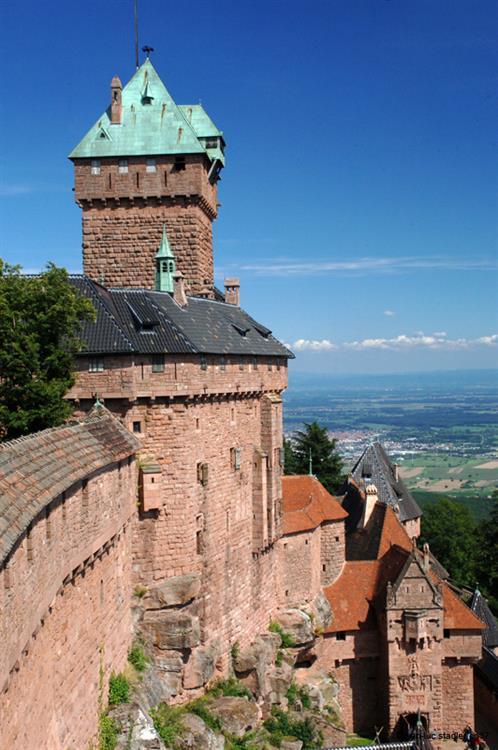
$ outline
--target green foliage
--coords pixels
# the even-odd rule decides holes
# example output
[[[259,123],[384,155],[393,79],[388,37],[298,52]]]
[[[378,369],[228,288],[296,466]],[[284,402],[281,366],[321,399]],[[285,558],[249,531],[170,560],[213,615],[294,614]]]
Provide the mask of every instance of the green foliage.
[[[253,698],[252,692],[238,680],[234,677],[229,677],[228,679],[215,682],[208,692],[211,695],[215,697],[224,696]]]
[[[155,709],[151,709],[150,714],[157,732],[167,747],[174,748],[178,738],[183,734],[184,730],[182,718],[185,712],[185,707],[175,707],[162,704]]]
[[[144,651],[142,644],[136,641],[132,646],[128,654],[128,660],[131,665],[135,668],[137,672],[143,672],[147,667],[149,660]]]
[[[469,510],[448,498],[442,498],[439,502],[427,507],[422,518],[421,543],[428,542],[433,553],[440,562],[446,568],[457,585],[473,587],[475,583],[475,562],[477,550],[481,543],[476,534],[476,525]]]
[[[373,746],[373,740],[359,736],[355,734],[348,734],[347,737],[347,747],[369,746]]]
[[[276,655],[275,661],[275,665],[278,667],[282,666],[283,660],[283,653],[281,649],[279,649]]]
[[[108,701],[111,706],[129,702],[128,701],[130,692],[130,684],[126,676],[121,673],[117,674],[112,673],[109,680],[109,692]]]
[[[306,686],[299,686],[293,681],[289,687],[286,694],[290,706],[293,707],[297,703],[298,699],[303,708],[307,710],[311,708],[311,701],[310,697],[309,692]]]
[[[105,713],[101,713],[99,719],[99,750],[114,750],[117,744],[118,734],[118,728],[116,722]]]
[[[148,592],[148,588],[140,586],[136,586],[133,593],[135,597],[139,598],[143,598]]]
[[[250,731],[245,733],[242,737],[238,737],[235,735],[229,733],[225,733],[225,750],[251,750],[260,746],[253,742],[258,734],[254,731]]]
[[[206,698],[200,698],[194,701],[193,701],[187,705],[188,711],[195,714],[204,721],[204,722],[212,731],[217,732],[221,731],[221,723],[219,719],[210,712],[208,707],[206,704]]]
[[[285,632],[282,626],[276,621],[271,621],[269,625],[269,631],[275,633],[279,635],[281,639],[281,646],[284,648],[290,648],[294,646],[294,642],[291,636]]]
[[[344,480],[343,471],[343,463],[336,447],[336,441],[330,438],[326,427],[321,426],[317,421],[304,424],[304,429],[294,433],[291,440],[284,447],[286,451],[285,474],[309,474],[310,454],[312,461],[312,472],[329,492],[334,493],[340,486]]]
[[[238,641],[237,641],[235,642],[234,642],[231,648],[231,655],[232,661],[236,661],[240,653],[240,645]]]
[[[79,336],[83,321],[94,319],[94,311],[91,303],[80,295],[68,281],[66,271],[49,263],[46,271],[36,277],[21,276],[19,267],[10,266],[0,259],[0,373],[0,439],[9,440],[36,431],[61,424],[71,415],[71,407],[63,398],[74,382],[73,363],[75,354],[82,348]]]
[[[323,736],[315,728],[312,721],[308,716],[303,719],[296,719],[291,715],[279,709],[274,708],[270,717],[264,721],[264,727],[270,734],[270,743],[279,748],[284,737],[295,737],[303,742],[303,750],[308,750],[321,747],[323,740]]]
[[[478,584],[480,589],[488,601],[495,614],[498,614],[498,490],[493,491],[493,507],[489,519],[481,522],[478,528],[476,537],[478,541],[475,552],[476,556],[476,563],[475,567]]]

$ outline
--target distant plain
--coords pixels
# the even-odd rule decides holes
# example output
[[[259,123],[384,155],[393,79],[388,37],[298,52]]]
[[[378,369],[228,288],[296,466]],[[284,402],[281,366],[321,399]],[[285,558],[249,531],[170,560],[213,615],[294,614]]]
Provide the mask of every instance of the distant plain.
[[[338,442],[338,447],[343,456],[346,470],[350,469],[366,445],[374,440],[380,440],[394,460],[399,463],[404,480],[422,505],[437,499],[441,495],[453,497],[471,508],[476,517],[486,516],[490,506],[491,493],[498,487],[498,370],[474,370],[394,375],[356,376],[312,375],[291,372],[289,388],[285,397],[285,430],[288,435],[306,422],[316,420],[327,427]]]

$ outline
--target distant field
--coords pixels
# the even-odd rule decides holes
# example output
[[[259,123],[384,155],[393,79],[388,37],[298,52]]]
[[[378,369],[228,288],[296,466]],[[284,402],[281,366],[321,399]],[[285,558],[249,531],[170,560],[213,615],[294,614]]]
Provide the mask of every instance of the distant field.
[[[401,468],[401,475],[410,489],[456,494],[473,495],[483,497],[489,496],[493,489],[498,487],[498,460],[487,461],[481,456],[475,456],[470,459],[459,456],[454,456],[428,452],[404,461]]]

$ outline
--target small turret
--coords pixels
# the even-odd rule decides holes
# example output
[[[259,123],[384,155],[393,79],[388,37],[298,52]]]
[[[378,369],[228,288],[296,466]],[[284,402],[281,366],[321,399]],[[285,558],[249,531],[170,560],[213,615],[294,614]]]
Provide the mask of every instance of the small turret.
[[[122,84],[120,79],[118,76],[114,76],[111,82],[111,124],[121,124],[122,118]]]
[[[176,262],[167,237],[166,227],[163,223],[163,232],[160,246],[155,256],[156,268],[156,276],[155,287],[156,291],[168,292],[172,294],[174,290],[174,285],[173,281],[176,270]]]

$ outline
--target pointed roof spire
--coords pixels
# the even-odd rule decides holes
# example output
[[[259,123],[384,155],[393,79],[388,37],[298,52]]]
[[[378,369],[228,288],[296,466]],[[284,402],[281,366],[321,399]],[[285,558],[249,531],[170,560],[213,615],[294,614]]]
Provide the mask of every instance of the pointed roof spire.
[[[174,255],[171,249],[167,235],[166,229],[166,225],[164,222],[163,225],[162,236],[160,245],[155,257],[158,258],[173,258],[174,260]]]
[[[155,257],[156,261],[156,281],[155,285],[156,291],[162,291],[172,294],[174,287],[173,279],[176,272],[176,265],[175,258],[170,246],[166,231],[166,225],[163,223],[163,231],[160,245]]]

